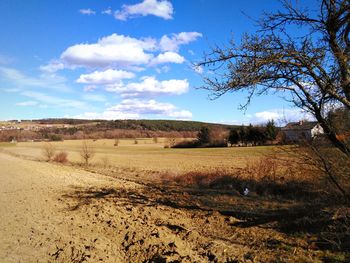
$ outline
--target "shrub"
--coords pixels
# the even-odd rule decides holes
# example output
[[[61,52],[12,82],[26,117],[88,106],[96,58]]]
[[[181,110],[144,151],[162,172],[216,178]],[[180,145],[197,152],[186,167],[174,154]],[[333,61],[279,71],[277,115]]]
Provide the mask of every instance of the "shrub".
[[[239,134],[237,129],[231,129],[229,134],[228,141],[231,145],[231,148],[234,144],[238,144],[240,137],[239,139]]]
[[[244,189],[247,187],[252,195],[269,196],[279,196],[288,199],[301,199],[319,198],[320,194],[316,191],[317,187],[314,182],[303,175],[308,172],[296,165],[288,171],[285,167],[285,163],[268,156],[264,157],[242,169],[237,169],[233,171],[229,171],[224,169],[212,171],[192,171],[177,175],[178,174],[166,173],[162,174],[161,178],[164,183],[168,184],[173,182],[187,188],[188,187],[203,189],[209,189],[230,190],[233,194],[238,193],[243,194]]]
[[[103,168],[108,168],[110,166],[110,162],[108,157],[107,156],[103,156],[101,159]]]
[[[194,148],[199,147],[199,143],[198,140],[193,140],[189,141],[183,141],[176,143],[175,144],[170,147],[172,148]]]
[[[169,137],[168,139],[167,137],[164,143],[164,148],[172,148],[176,143],[176,138],[172,137]]]
[[[84,140],[82,144],[82,146],[80,151],[80,155],[84,162],[87,167],[89,164],[90,159],[94,157],[95,152],[93,147],[86,141]]]
[[[114,142],[114,146],[118,146],[119,144],[119,139],[115,139]]]
[[[206,144],[210,142],[210,129],[208,127],[204,126],[203,126],[198,133],[198,134],[197,138],[200,144]]]
[[[51,141],[62,141],[63,139],[62,135],[54,134],[48,134],[48,139]]]
[[[58,153],[54,156],[53,161],[60,163],[67,163],[68,161],[68,154],[65,152],[62,151]]]
[[[55,149],[54,145],[51,145],[53,144],[46,142],[43,146],[42,153],[45,159],[45,160],[49,162],[54,157],[56,149]]]

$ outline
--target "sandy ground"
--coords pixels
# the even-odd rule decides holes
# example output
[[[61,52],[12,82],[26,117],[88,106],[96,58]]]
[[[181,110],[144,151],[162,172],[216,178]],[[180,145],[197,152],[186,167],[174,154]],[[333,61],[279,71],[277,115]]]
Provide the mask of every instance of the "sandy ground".
[[[201,209],[194,203],[188,202],[186,193],[177,193],[171,196],[163,190],[134,182],[87,172],[73,167],[27,160],[0,153],[0,262],[263,262],[290,261],[317,262],[317,253],[309,249],[307,243],[300,239],[290,237],[268,228],[249,227],[241,228],[232,226],[239,220],[231,216],[224,216],[216,211]]]
[[[70,255],[63,256],[81,257],[79,247],[84,245],[88,246],[96,238],[107,238],[101,234],[101,229],[95,229],[90,225],[83,221],[80,215],[67,212],[67,206],[61,199],[63,193],[75,187],[84,187],[106,185],[112,186],[114,182],[105,177],[71,169],[73,168],[23,160],[8,155],[0,154],[0,183],[1,187],[0,196],[0,262],[45,262],[60,258],[64,263],[65,259],[59,254],[68,252],[59,250],[64,249],[70,244],[76,251],[72,250]],[[115,258],[122,258],[122,254],[116,253]]]

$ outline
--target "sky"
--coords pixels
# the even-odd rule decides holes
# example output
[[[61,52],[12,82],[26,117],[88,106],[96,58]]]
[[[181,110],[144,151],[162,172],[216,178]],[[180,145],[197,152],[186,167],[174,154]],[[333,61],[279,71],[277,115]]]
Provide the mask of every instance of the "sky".
[[[297,120],[306,116],[298,110],[294,108],[283,99],[283,94],[272,94],[254,98],[251,104],[246,111],[239,110],[239,106],[245,103],[247,93],[231,93],[214,100],[210,98],[210,92],[199,88],[203,85],[203,75],[208,74],[207,69],[193,66],[203,59],[203,55],[215,45],[223,46],[232,38],[238,43],[244,32],[253,33],[256,29],[253,19],[259,18],[264,11],[272,11],[282,8],[277,0],[190,0],[62,0],[58,1],[36,0],[0,0],[0,120],[54,118],[113,119],[175,119],[234,124],[263,123],[270,119],[281,120]],[[311,5],[314,0],[307,0],[303,3]]]

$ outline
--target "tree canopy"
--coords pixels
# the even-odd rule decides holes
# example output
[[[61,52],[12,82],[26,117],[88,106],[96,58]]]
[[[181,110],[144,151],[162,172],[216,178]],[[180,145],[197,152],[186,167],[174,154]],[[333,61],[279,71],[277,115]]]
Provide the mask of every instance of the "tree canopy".
[[[210,90],[215,96],[220,96],[226,93],[244,90],[249,92],[248,99],[242,107],[247,107],[254,95],[261,95],[270,92],[280,92],[289,93],[283,97],[298,107],[312,114],[317,120],[332,143],[346,155],[350,157],[350,147],[342,141],[338,140],[336,132],[327,118],[328,112],[335,107],[344,107],[350,110],[350,40],[349,36],[350,28],[350,0],[318,0],[317,13],[309,11],[306,7],[299,6],[304,2],[283,0],[283,10],[271,13],[265,13],[262,19],[258,21],[258,27],[256,32],[252,34],[245,34],[242,38],[241,42],[238,46],[232,39],[226,47],[214,47],[198,66],[208,66],[210,74],[204,77],[205,84],[203,88]],[[295,27],[299,28],[297,37],[296,34]]]

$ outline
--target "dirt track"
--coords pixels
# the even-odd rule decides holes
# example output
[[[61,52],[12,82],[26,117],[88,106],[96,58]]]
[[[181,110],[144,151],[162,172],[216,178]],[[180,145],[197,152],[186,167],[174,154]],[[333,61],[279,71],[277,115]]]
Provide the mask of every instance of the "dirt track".
[[[0,153],[0,262],[211,262],[273,262],[277,259],[288,261],[298,258],[307,261],[317,261],[313,252],[305,253],[305,242],[292,239],[273,230],[255,227],[245,228],[232,227],[237,219],[214,212],[196,208],[196,204],[186,203],[188,196],[182,193],[170,197],[162,189],[152,188],[124,180],[86,172],[72,167],[25,160]]]

